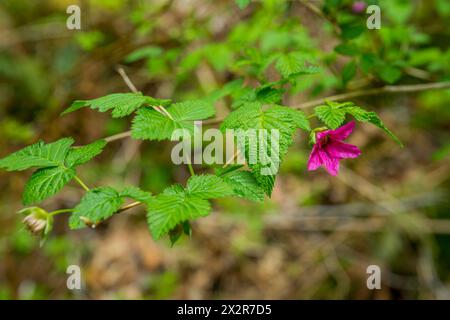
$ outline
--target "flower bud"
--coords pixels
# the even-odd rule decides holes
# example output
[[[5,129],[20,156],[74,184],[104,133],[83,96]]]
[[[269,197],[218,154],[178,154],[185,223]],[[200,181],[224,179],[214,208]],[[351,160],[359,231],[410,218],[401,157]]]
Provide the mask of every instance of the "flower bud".
[[[364,12],[364,11],[366,7],[366,3],[363,1],[356,1],[358,2],[354,2],[352,6],[352,10],[353,12],[358,14]]]
[[[25,215],[23,222],[27,227],[33,234],[40,235],[44,232],[51,217],[48,212],[41,208],[37,207],[28,207],[30,208],[25,208],[19,211],[18,213]]]

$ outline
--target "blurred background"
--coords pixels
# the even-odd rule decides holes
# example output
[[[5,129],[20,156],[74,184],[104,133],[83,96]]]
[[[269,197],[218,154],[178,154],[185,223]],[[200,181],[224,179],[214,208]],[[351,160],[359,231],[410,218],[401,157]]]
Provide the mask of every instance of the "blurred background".
[[[54,230],[44,246],[24,229],[17,211],[21,209],[21,194],[30,172],[14,173],[0,172],[0,299],[186,299],[450,299],[450,241],[449,158],[450,93],[449,89],[362,97],[352,100],[364,108],[376,111],[406,145],[402,150],[381,131],[369,125],[358,124],[349,142],[358,145],[363,153],[360,158],[343,162],[342,172],[335,178],[323,171],[307,172],[306,163],[310,150],[307,134],[299,133],[282,166],[272,198],[260,204],[230,197],[215,201],[212,215],[193,222],[193,237],[183,239],[172,248],[168,239],[153,241],[147,229],[144,209],[137,208],[116,216],[96,230],[69,231],[65,215],[58,216]],[[283,104],[292,106],[334,94],[389,85],[408,85],[449,81],[450,58],[449,37],[450,2],[446,0],[323,1],[169,0],[1,0],[0,5],[0,158],[42,138],[47,142],[72,135],[80,145],[130,129],[130,119],[112,119],[110,115],[86,109],[63,117],[58,115],[76,99],[87,99],[129,90],[116,70],[120,65],[145,95],[176,100],[205,97],[234,79],[243,78],[249,86],[274,77],[273,53],[297,51],[321,67],[322,73],[303,77],[284,95]],[[185,166],[172,165],[170,158],[171,143],[143,142],[125,139],[109,144],[101,156],[82,167],[78,174],[91,186],[120,186],[133,184],[157,194],[174,182],[184,183],[189,174]],[[48,210],[74,207],[82,195],[82,190],[73,183],[41,205]],[[66,267],[77,264],[82,268],[83,289],[71,291],[66,288]],[[367,30],[365,6],[377,3],[381,9],[381,30]],[[81,7],[81,30],[68,30],[66,8],[74,3]],[[367,290],[368,265],[381,266],[382,290]],[[217,101],[219,117],[229,112],[230,98]]]

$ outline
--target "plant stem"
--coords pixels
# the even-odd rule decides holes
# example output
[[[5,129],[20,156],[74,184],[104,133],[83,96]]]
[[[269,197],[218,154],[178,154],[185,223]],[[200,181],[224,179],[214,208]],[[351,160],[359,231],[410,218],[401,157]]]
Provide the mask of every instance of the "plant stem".
[[[383,93],[401,93],[416,92],[428,90],[432,90],[450,88],[450,82],[439,82],[435,83],[431,83],[412,85],[384,86],[380,88],[375,88],[363,90],[358,90],[346,93],[331,96],[315,100],[301,104],[297,106],[293,106],[292,108],[299,109],[314,107],[323,103],[326,101],[335,101],[344,100],[357,97],[375,95]]]
[[[142,202],[137,201],[123,207],[116,212],[117,213],[115,214],[120,213],[129,209],[133,208],[142,204]]]
[[[72,212],[75,210],[73,209],[59,209],[61,210],[56,210],[49,213],[52,216],[57,215],[61,213],[65,213]]]
[[[90,190],[88,186],[77,176],[74,177],[77,182],[82,186],[85,191],[89,192]]]
[[[124,70],[122,67],[117,67],[116,69],[120,76],[121,76],[125,83],[128,87],[133,93],[137,93],[139,92]]]
[[[195,172],[191,163],[187,163],[187,165],[189,169],[191,176],[195,176]]]

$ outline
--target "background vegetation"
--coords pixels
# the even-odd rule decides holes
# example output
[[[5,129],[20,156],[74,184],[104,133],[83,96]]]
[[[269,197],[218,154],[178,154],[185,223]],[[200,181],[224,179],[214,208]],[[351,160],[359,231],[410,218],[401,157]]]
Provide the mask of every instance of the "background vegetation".
[[[29,173],[0,173],[0,299],[75,298],[309,298],[385,298],[450,298],[449,123],[450,90],[432,90],[367,95],[367,90],[388,85],[420,85],[450,81],[449,19],[450,3],[445,0],[423,1],[395,0],[365,1],[381,6],[382,30],[368,30],[365,26],[367,14],[355,12],[353,1],[335,0],[318,1],[144,0],[114,0],[78,1],[82,11],[82,31],[70,31],[65,27],[67,6],[77,1],[66,0],[3,0],[0,5],[0,158],[38,140],[53,141],[65,136],[74,136],[80,145],[130,129],[130,121],[86,109],[64,117],[58,116],[73,100],[94,98],[114,92],[125,92],[129,90],[116,70],[121,65],[139,90],[150,96],[179,100],[221,96],[232,80],[241,79],[253,86],[277,79],[275,60],[280,54],[293,53],[320,67],[321,73],[300,77],[283,95],[283,105],[308,107],[308,102],[335,94],[359,91],[351,100],[368,109],[377,111],[405,145],[402,150],[380,130],[360,123],[349,141],[363,150],[361,158],[346,162],[338,177],[331,177],[323,171],[306,172],[306,163],[310,148],[306,134],[299,133],[284,162],[271,199],[259,204],[243,200],[227,198],[214,202],[214,214],[193,223],[193,237],[183,239],[172,248],[168,239],[153,242],[139,207],[112,219],[95,230],[68,231],[67,217],[58,217],[54,231],[44,246],[24,229],[16,212],[21,208],[21,194]],[[82,179],[93,185],[136,185],[156,193],[171,183],[185,181],[190,174],[185,166],[174,166],[170,159],[171,143],[123,140],[110,143],[102,155],[84,167]],[[74,207],[83,191],[72,183],[60,194],[45,202],[45,208]],[[84,284],[81,292],[66,289],[66,267],[73,264],[82,266]],[[382,268],[382,290],[371,291],[366,288],[366,267],[373,263]],[[226,115],[235,97],[225,97],[217,100],[218,117]]]

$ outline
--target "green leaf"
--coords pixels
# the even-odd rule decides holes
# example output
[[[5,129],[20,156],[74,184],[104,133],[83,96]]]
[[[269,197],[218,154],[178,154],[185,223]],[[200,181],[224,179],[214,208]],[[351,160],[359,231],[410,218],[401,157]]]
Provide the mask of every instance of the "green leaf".
[[[401,78],[402,74],[401,70],[396,67],[388,65],[384,65],[379,69],[378,74],[381,79],[386,82],[390,84],[392,84],[399,80]]]
[[[123,197],[127,197],[144,203],[147,203],[152,197],[151,193],[144,191],[137,187],[133,186],[128,186],[119,194]]]
[[[356,69],[357,69],[355,61],[350,61],[350,62],[346,64],[342,70],[342,79],[344,84],[348,83],[351,79],[353,79],[356,74]]]
[[[251,0],[235,0],[240,9],[244,9],[250,4]]]
[[[125,61],[126,63],[130,63],[135,62],[142,59],[157,57],[162,54],[163,50],[159,47],[155,46],[145,46],[147,47],[140,48],[132,52],[126,56]]]
[[[78,229],[86,226],[86,223],[95,225],[111,216],[120,209],[124,201],[120,193],[114,189],[109,187],[100,187],[91,190],[83,196],[80,202],[75,208],[70,218],[69,223],[71,229]]]
[[[340,26],[340,27],[342,31],[342,38],[346,40],[350,40],[356,38],[362,34],[366,29],[366,26],[361,24],[362,23],[358,23],[350,22],[352,23],[347,23]]]
[[[272,109],[274,110],[278,110],[278,112],[283,113],[284,113],[291,116],[297,128],[303,129],[304,130],[309,131],[311,130],[309,121],[303,111],[298,110],[283,106],[273,106]]]
[[[66,110],[61,114],[64,115],[70,113],[84,107],[90,106],[90,108],[101,112],[105,112],[109,110],[113,110],[112,113],[113,118],[120,118],[128,115],[145,105],[167,105],[170,100],[160,99],[145,96],[140,93],[115,93],[106,96],[90,100],[80,101],[76,101]]]
[[[397,143],[401,146],[403,147],[402,143],[397,136],[390,131],[384,124],[383,122],[375,112],[370,111],[370,112],[363,109],[357,106],[349,106],[344,108],[345,112],[351,115],[357,120],[363,122],[368,122],[374,125],[383,130]]]
[[[23,203],[26,205],[39,202],[55,194],[63,188],[76,174],[75,169],[60,166],[56,167],[44,168],[35,171],[27,183],[23,195]]]
[[[340,108],[339,105],[331,104],[327,104],[325,105],[317,106],[314,110],[317,117],[326,124],[329,128],[334,129],[338,128],[344,122],[345,118],[345,110]]]
[[[242,141],[239,146],[245,157],[247,163],[258,183],[266,193],[270,196],[274,185],[275,175],[284,156],[287,152],[288,148],[293,142],[292,137],[297,127],[296,122],[290,111],[278,106],[263,110],[261,104],[252,103],[242,107],[230,113],[221,126],[221,130],[232,129],[242,129],[235,131],[235,137]],[[271,130],[278,130],[279,136],[277,141],[272,141]],[[250,143],[251,135],[256,135],[256,143]],[[264,131],[266,135],[262,134]],[[265,129],[260,131],[259,129]]]
[[[306,62],[301,53],[295,52],[290,53],[281,55],[277,60],[275,66],[278,71],[283,78],[289,78],[293,76],[304,74],[313,74],[318,72],[320,70],[316,67],[312,66],[308,66],[304,63]]]
[[[76,148],[71,148],[66,157],[65,162],[67,166],[72,167],[77,166],[83,164],[87,162],[102,152],[107,143],[106,141],[102,139],[94,142],[85,146],[80,147]]]
[[[138,111],[136,116],[133,121],[132,130],[132,137],[136,139],[161,140],[170,139],[175,129],[187,129],[192,135],[194,132],[194,121],[209,118],[215,114],[215,110],[213,105],[203,101],[200,100],[196,101],[188,101],[174,104],[166,110],[171,115],[172,119],[168,116],[149,108],[143,108]]]
[[[211,207],[208,201],[197,197],[184,194],[169,194],[163,193],[151,199],[148,203],[148,208],[147,221],[152,235],[156,240],[168,233],[181,223],[200,217],[207,216],[211,209]]]
[[[350,56],[354,56],[359,54],[360,52],[360,50],[356,45],[348,43],[342,43],[340,44],[334,48],[334,51],[342,55]]]
[[[59,166],[64,164],[64,160],[70,148],[74,141],[72,138],[64,138],[49,144],[45,144],[41,141],[14,153],[0,160],[0,168],[4,168],[8,171],[19,171],[34,167],[50,167]]]
[[[195,196],[202,199],[207,199],[224,197],[232,195],[233,191],[228,184],[224,182],[221,178],[214,175],[197,175],[190,178],[187,183],[187,193],[192,196]]]
[[[242,167],[238,165],[236,166],[230,166],[230,168],[217,170],[216,174],[218,174],[233,190],[235,196],[236,196],[254,201],[263,201],[265,194],[263,189],[259,185],[253,175],[249,171],[237,170]]]

